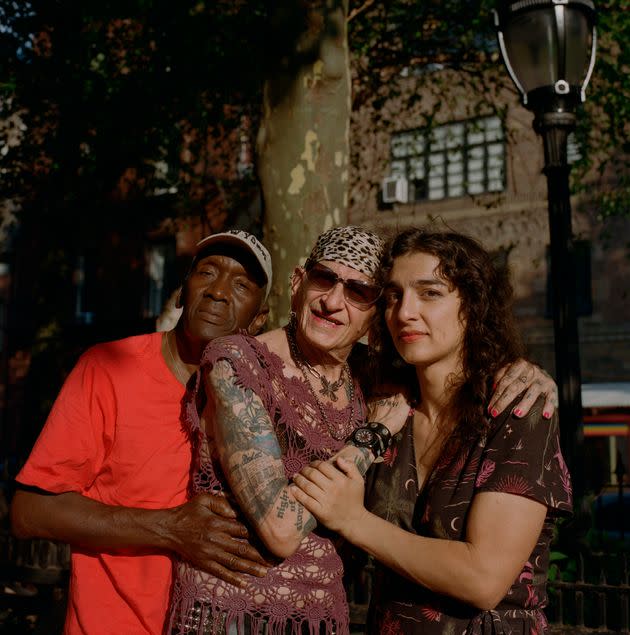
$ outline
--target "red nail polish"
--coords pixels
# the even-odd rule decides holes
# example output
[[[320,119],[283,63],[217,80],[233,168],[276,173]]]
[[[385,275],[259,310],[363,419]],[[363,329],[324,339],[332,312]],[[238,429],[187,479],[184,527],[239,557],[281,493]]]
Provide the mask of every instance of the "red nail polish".
[[[551,414],[550,412],[543,412],[543,417],[546,419],[550,419],[552,415]]]
[[[520,417],[522,414],[522,410],[518,409],[515,409],[514,411],[514,415],[518,417]]]
[[[498,414],[498,410],[496,408],[492,408],[491,412],[491,416],[494,417],[496,417]]]

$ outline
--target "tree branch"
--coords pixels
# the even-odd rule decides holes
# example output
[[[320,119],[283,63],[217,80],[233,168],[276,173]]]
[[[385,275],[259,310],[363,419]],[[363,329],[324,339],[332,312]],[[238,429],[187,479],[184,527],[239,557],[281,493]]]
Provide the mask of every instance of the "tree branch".
[[[349,22],[358,15],[366,10],[374,4],[375,0],[366,0],[361,6],[357,8],[352,10],[349,14],[347,18],[347,22]]]

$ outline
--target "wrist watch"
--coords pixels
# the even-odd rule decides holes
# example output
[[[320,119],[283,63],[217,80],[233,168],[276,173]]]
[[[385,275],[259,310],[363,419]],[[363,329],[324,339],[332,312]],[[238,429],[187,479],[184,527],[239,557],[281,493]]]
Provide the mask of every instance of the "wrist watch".
[[[349,442],[357,447],[363,447],[372,451],[376,459],[380,458],[390,446],[392,439],[390,431],[381,422],[368,422],[365,426],[357,428],[353,431],[348,440]]]

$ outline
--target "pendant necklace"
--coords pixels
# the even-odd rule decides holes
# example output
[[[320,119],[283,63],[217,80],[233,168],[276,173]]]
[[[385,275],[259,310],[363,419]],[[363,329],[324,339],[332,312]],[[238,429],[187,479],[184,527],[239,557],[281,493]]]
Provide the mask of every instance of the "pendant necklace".
[[[317,392],[325,397],[329,398],[333,403],[338,400],[337,392],[342,385],[344,385],[346,375],[350,380],[351,376],[347,362],[343,366],[342,371],[338,380],[331,382],[308,362],[298,347],[294,337],[293,329],[287,328],[287,337],[292,356],[302,372],[305,368],[320,381],[322,388]]]
[[[329,381],[310,365],[300,350],[295,339],[293,329],[287,326],[286,334],[292,359],[301,372],[312,396],[317,404],[322,422],[325,424],[331,436],[336,440],[345,440],[354,428],[355,403],[354,396],[354,382],[350,372],[349,365],[345,362],[339,379],[333,383]],[[313,375],[319,378],[322,384],[322,389],[319,393],[330,398],[335,403],[338,399],[336,392],[345,382],[345,376],[349,381],[348,395],[351,408],[349,420],[349,424],[340,433],[333,430],[329,421],[329,417],[326,416],[323,405],[315,392],[307,374],[307,369]]]

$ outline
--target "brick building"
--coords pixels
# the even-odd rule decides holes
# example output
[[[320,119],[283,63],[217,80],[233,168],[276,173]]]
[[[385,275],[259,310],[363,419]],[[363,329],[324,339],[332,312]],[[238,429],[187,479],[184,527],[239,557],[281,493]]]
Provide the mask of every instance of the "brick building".
[[[503,252],[511,269],[516,293],[516,311],[532,358],[554,373],[553,324],[549,293],[549,231],[542,141],[532,130],[532,114],[522,107],[513,93],[471,95],[469,82],[459,82],[456,75],[442,72],[436,82],[414,105],[409,93],[417,89],[413,78],[401,76],[397,81],[398,94],[386,102],[378,118],[366,108],[354,113],[351,139],[354,170],[351,181],[349,222],[395,230],[416,224],[432,223],[461,231],[478,239],[490,250]],[[617,382],[630,380],[630,219],[619,219],[604,226],[598,219],[597,190],[603,187],[594,174],[587,194],[572,197],[572,221],[577,253],[577,294],[582,382]],[[570,139],[569,161],[581,150]],[[606,175],[606,182],[614,184],[614,175]],[[425,126],[429,116],[433,126]]]
[[[555,371],[554,333],[551,303],[547,185],[543,170],[543,144],[533,131],[533,115],[520,105],[515,94],[506,90],[497,92],[492,81],[484,88],[444,70],[433,74],[431,81],[418,81],[409,69],[394,80],[392,95],[377,114],[367,107],[354,111],[351,136],[353,165],[348,222],[394,231],[413,225],[432,224],[469,234],[508,261],[515,290],[515,310],[531,358],[553,375]],[[603,176],[590,175],[584,193],[572,196],[572,221],[576,251],[576,306],[578,317],[581,375],[583,384],[598,394],[623,395],[615,407],[591,407],[589,397],[583,398],[585,433],[584,474],[588,490],[598,491],[603,484],[616,481],[619,465],[630,473],[630,406],[630,301],[630,217],[602,223],[598,218],[598,195],[606,188],[615,187],[617,175],[608,173]],[[579,157],[580,146],[570,137],[569,162]]]

